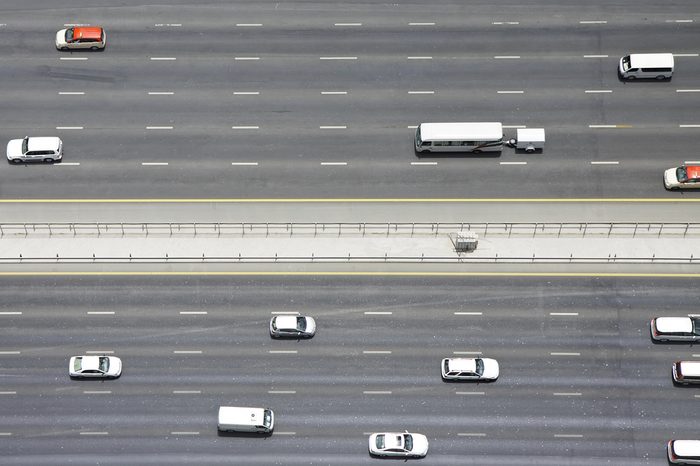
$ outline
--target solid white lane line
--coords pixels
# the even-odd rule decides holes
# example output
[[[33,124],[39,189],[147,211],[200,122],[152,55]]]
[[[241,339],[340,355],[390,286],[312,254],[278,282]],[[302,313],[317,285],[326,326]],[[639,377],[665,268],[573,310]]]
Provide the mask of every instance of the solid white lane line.
[[[520,161],[516,162],[499,162],[500,165],[527,165],[527,162],[525,161]]]
[[[77,91],[73,92],[74,91],[60,91],[59,90],[58,95],[85,95],[85,92],[81,92]]]
[[[79,61],[84,61],[88,60],[88,57],[59,57],[59,60],[63,60],[70,61],[68,60]]]
[[[88,350],[90,351],[85,351],[85,354],[114,354],[114,351],[112,350]]]
[[[6,351],[0,351],[0,355],[17,355],[22,353],[19,351],[13,351],[10,350]]]
[[[175,61],[176,59],[176,57],[150,57],[150,60],[153,61]]]
[[[611,93],[614,91],[610,90],[586,90],[583,92],[591,94],[596,93]]]
[[[200,435],[200,432],[192,431],[174,431],[169,434],[171,435]]]
[[[173,350],[173,353],[176,354],[201,354],[204,352],[201,350]]]
[[[173,390],[173,394],[201,394],[201,390]]]
[[[524,94],[524,91],[520,90],[500,90],[496,92],[499,94]]]
[[[347,129],[347,126],[343,125],[338,125],[334,126],[320,126],[319,129]]]
[[[261,27],[264,25],[261,23],[238,23],[237,22],[236,27]]]
[[[85,128],[82,126],[58,126],[57,125],[56,130],[82,130]]]
[[[146,126],[146,130],[171,130],[175,128],[172,126]]]
[[[2,311],[1,313],[0,311],[0,315],[22,315],[22,311]]]
[[[90,315],[115,315],[115,311],[87,311],[87,314]]]
[[[347,95],[347,91],[321,91],[321,95]]]
[[[486,433],[457,433],[457,436],[474,437],[485,437],[486,435]]]
[[[268,390],[268,394],[296,394],[296,390]]]
[[[581,24],[605,24],[608,22],[604,20],[583,20],[578,22]]]
[[[16,391],[0,391],[0,395],[15,395],[16,393]]]
[[[431,60],[434,58],[431,56],[408,56],[407,59],[410,60]]]
[[[367,315],[391,315],[394,313],[391,311],[365,311],[364,314]]]
[[[453,351],[453,354],[458,355],[480,355],[483,353],[480,351]]]
[[[554,434],[554,437],[557,438],[581,438],[584,436],[580,434]]]
[[[174,92],[170,91],[151,91],[153,92],[148,92],[148,95],[174,95]]]
[[[408,25],[411,26],[433,26],[437,24],[434,22],[409,22]]]
[[[260,57],[234,57],[234,61],[256,61],[260,60]]]
[[[233,91],[233,95],[258,95],[261,93],[258,91]]]
[[[269,353],[272,354],[296,354],[299,352],[296,350],[269,350]]]
[[[320,60],[356,60],[359,58],[356,56],[322,56],[321,55]]]
[[[681,53],[677,54],[671,54],[675,57],[697,57],[700,55],[697,53]]]
[[[83,391],[83,394],[110,394],[113,392],[110,390],[87,390]]]
[[[550,352],[550,355],[553,356],[579,356],[582,354],[579,352]]]
[[[234,166],[257,166],[260,164],[257,162],[232,162],[231,165]]]
[[[62,162],[58,164],[53,165],[58,167],[63,166],[80,166],[80,163],[78,162]]]
[[[700,124],[680,124],[679,127],[682,128],[700,128]]]
[[[255,130],[259,129],[259,126],[232,126],[232,129],[237,130]]]
[[[167,166],[170,164],[167,162],[142,162],[141,165],[144,166]]]
[[[323,166],[346,166],[349,164],[346,162],[321,162],[320,165]]]
[[[334,26],[341,27],[353,27],[362,26],[362,23],[334,23]]]
[[[591,161],[590,163],[593,165],[619,165],[619,161]]]
[[[377,391],[367,390],[362,392],[364,393],[362,394],[377,395],[381,395],[392,394],[392,391]]]
[[[608,55],[583,55],[583,58],[607,58],[610,56]]]
[[[297,315],[300,313],[296,311],[271,311],[271,314],[274,315]]]
[[[452,314],[457,315],[476,315],[480,316],[483,315],[483,312],[477,312],[479,311],[473,312],[469,311],[457,311]]]
[[[435,94],[435,91],[408,91],[408,94],[411,95],[427,95],[425,94],[431,95]]]
[[[589,128],[596,129],[616,128],[617,128],[617,125],[589,125],[588,124]]]
[[[502,56],[495,56],[492,58],[497,59],[519,59],[522,57],[518,55],[504,55]]]
[[[549,312],[550,316],[579,316],[579,313],[577,312]]]
[[[105,431],[88,431],[86,432],[81,432],[78,434],[83,435],[109,435],[109,433]]]
[[[363,350],[362,354],[392,354],[392,351],[388,350]]]
[[[413,166],[437,166],[438,164],[438,162],[411,162],[410,164]]]
[[[676,92],[679,93],[695,93],[700,92],[700,89],[677,89]]]
[[[180,311],[179,314],[182,315],[205,315],[209,312],[205,311]]]
[[[462,391],[458,391],[454,393],[457,395],[485,395],[485,392],[472,392]]]
[[[579,392],[554,392],[553,395],[556,396],[580,396],[583,394]]]

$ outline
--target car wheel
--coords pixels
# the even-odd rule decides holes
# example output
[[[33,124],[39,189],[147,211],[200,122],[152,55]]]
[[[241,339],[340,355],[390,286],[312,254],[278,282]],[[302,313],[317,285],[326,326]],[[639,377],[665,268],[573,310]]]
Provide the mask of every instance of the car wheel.
[[[68,47],[66,47],[64,46],[59,49],[62,51],[67,51],[69,50]]]
[[[10,161],[14,164],[18,164],[22,163],[22,160],[20,159],[13,159]]]
[[[473,153],[477,154],[481,153],[481,150],[477,149],[476,149],[472,151]]]
[[[43,161],[47,163],[53,163],[54,161],[54,159],[52,158],[44,158]]]
[[[634,76],[628,76],[627,78],[628,82],[630,80],[634,80],[637,78]]]
[[[100,48],[96,46],[92,46],[91,49],[93,51],[95,51],[99,49]]]
[[[657,78],[655,79],[660,80],[664,80],[665,78],[665,76],[661,75],[655,77]]]

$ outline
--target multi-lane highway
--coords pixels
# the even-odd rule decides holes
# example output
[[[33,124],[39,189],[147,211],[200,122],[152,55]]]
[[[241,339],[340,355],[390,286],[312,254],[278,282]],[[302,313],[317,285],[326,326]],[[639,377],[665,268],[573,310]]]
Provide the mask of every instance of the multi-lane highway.
[[[7,140],[28,135],[59,135],[65,143],[63,164],[2,167],[0,171],[0,198],[347,198],[504,197],[573,198],[600,197],[689,198],[696,193],[666,193],[662,183],[662,170],[699,157],[695,155],[700,129],[700,44],[697,33],[700,5],[692,0],[665,3],[627,0],[616,2],[482,2],[378,3],[236,2],[201,5],[195,2],[173,2],[169,5],[145,6],[130,0],[115,6],[73,1],[61,6],[45,1],[4,2],[0,27],[0,77],[4,111],[0,113],[0,135]],[[544,127],[548,133],[544,154],[525,155],[506,148],[500,156],[417,157],[413,150],[413,126],[425,121],[502,121],[510,138],[517,126]],[[676,71],[672,81],[623,83],[616,76],[618,58],[630,52],[673,52],[676,56]],[[108,43],[104,52],[57,52],[52,37],[64,24],[98,24],[106,27]]]
[[[673,387],[670,374],[672,361],[700,357],[694,346],[651,343],[648,326],[651,316],[695,313],[696,286],[692,280],[587,278],[309,277],[5,278],[0,289],[2,340],[0,351],[1,464],[303,464],[358,465],[372,462],[367,453],[368,432],[406,429],[427,434],[431,445],[426,464],[521,465],[664,465],[665,441],[671,438],[697,438],[698,389]],[[271,437],[217,436],[215,415],[220,404],[271,407],[277,415],[275,432]],[[501,377],[493,384],[445,383],[440,380],[439,359],[460,354],[493,357],[500,361]],[[103,382],[69,380],[68,357],[89,352],[112,352],[124,361],[122,378]],[[272,313],[297,311],[317,317],[318,334],[308,341],[274,341],[266,328]]]

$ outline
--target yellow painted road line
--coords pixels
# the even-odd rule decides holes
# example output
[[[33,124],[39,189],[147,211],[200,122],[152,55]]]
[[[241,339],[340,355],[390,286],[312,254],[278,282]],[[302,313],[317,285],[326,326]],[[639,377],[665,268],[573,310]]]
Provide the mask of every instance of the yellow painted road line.
[[[38,204],[42,203],[55,204],[64,203],[68,204],[91,203],[218,203],[239,203],[243,204],[258,203],[392,203],[544,203],[653,203],[700,202],[700,197],[690,198],[672,197],[668,198],[248,198],[186,198],[100,199],[0,199],[0,204]]]
[[[700,273],[652,273],[600,272],[428,272],[399,272],[377,271],[241,271],[30,271],[22,272],[1,271],[0,277],[53,276],[183,276],[309,276],[313,277],[322,276],[370,276],[393,277],[546,277],[605,277],[658,278],[700,278]]]

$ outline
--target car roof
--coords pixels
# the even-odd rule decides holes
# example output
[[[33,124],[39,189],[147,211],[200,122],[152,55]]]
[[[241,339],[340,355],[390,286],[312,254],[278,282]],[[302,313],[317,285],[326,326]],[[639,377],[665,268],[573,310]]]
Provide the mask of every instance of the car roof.
[[[692,165],[688,166],[685,166],[687,175],[689,179],[700,179],[700,165]]]
[[[688,333],[692,332],[692,320],[688,317],[658,317],[656,320],[656,327],[658,331],[663,332],[683,332]]]
[[[277,328],[297,328],[297,315],[282,315],[277,317],[276,322]]]
[[[685,373],[700,374],[700,361],[679,361],[679,362],[681,366],[681,370],[685,375]]]
[[[631,54],[630,59],[631,67],[636,68],[645,68],[664,67],[673,68],[674,64],[674,58],[672,53],[651,53],[649,54]]]
[[[476,358],[454,358],[449,360],[449,371],[472,372],[472,373],[476,372]]]
[[[81,368],[83,371],[88,370],[95,370],[99,369],[100,356],[81,356]]]
[[[102,28],[93,26],[81,27],[75,27],[73,32],[74,36],[74,39],[93,39],[100,40],[102,35]]]
[[[396,433],[386,433],[385,436],[385,449],[398,448],[404,448],[404,434]]]
[[[673,443],[673,449],[676,454],[680,456],[689,457],[700,456],[700,440],[675,440]]]
[[[28,151],[45,150],[57,150],[59,145],[60,139],[57,137],[28,137]]]

